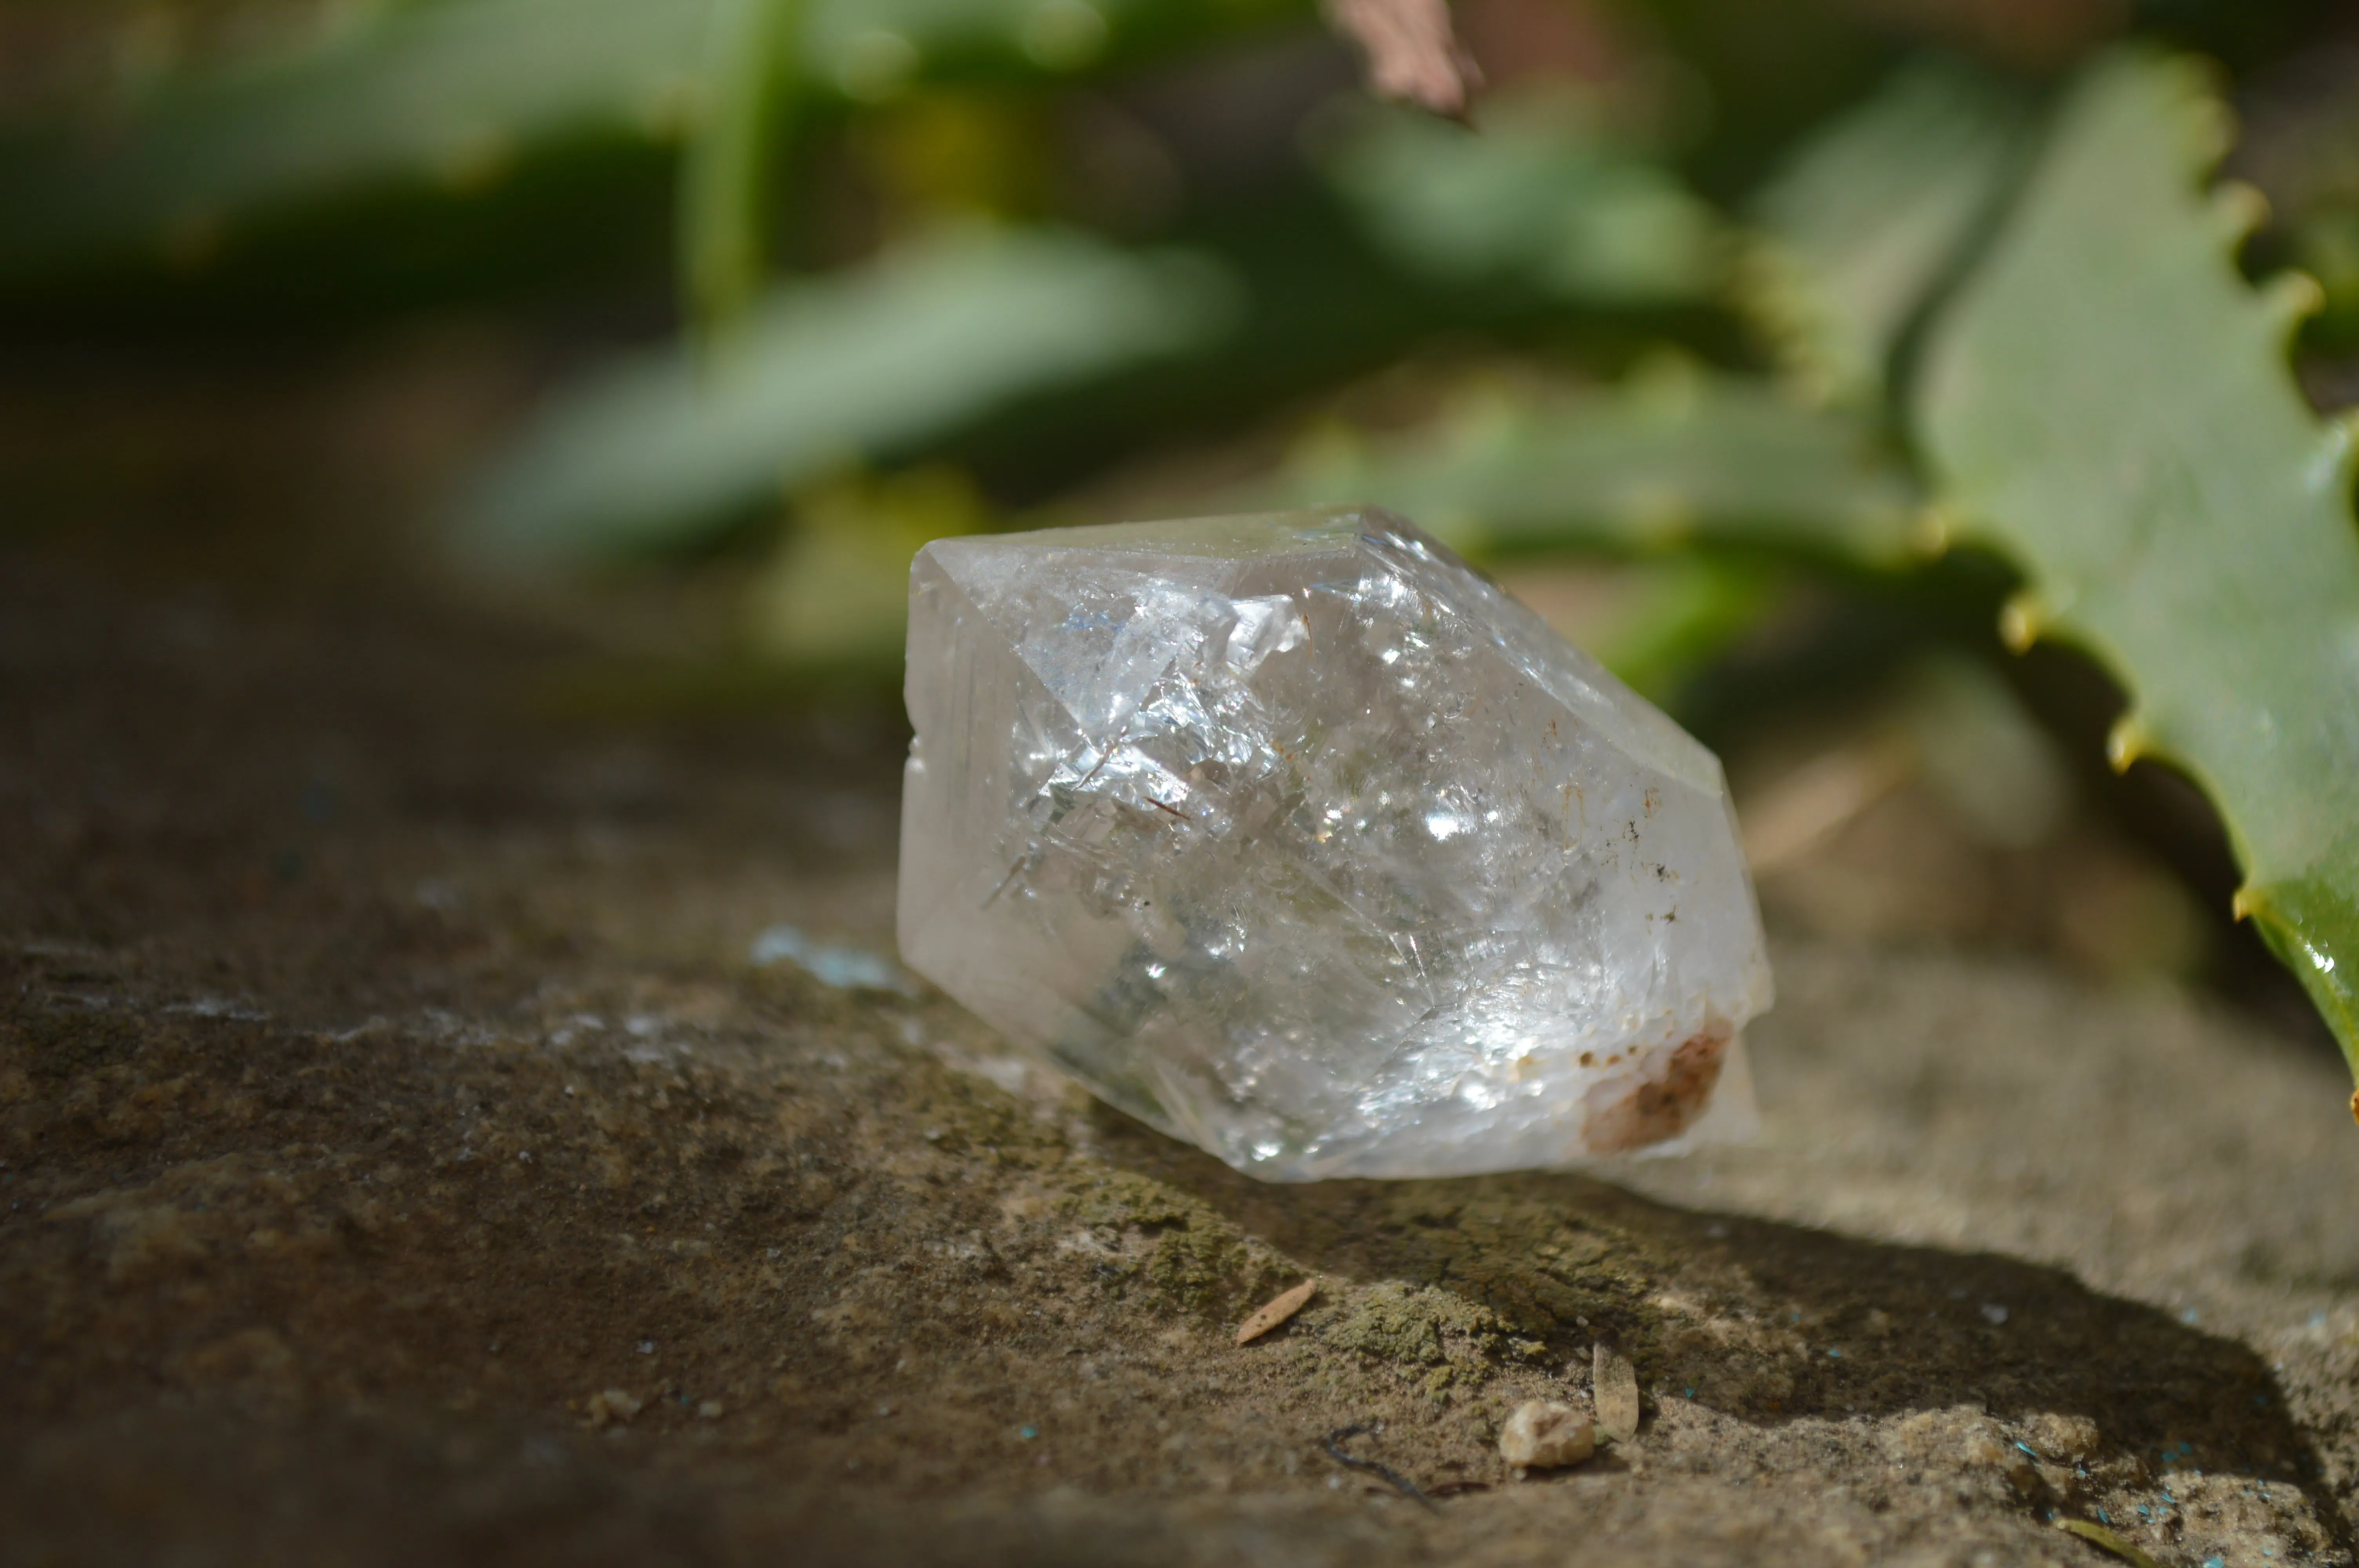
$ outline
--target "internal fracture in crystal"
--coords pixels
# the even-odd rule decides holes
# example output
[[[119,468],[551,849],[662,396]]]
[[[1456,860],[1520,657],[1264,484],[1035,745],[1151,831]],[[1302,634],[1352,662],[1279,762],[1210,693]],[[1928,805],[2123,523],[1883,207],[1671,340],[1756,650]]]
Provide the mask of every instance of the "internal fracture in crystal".
[[[1744,1134],[1753,1112],[1737,1031],[1771,1000],[1759,922],[1718,762],[1701,744],[1447,549],[1397,516],[1365,510],[1294,513],[940,540],[920,551],[912,572],[906,700],[916,734],[906,771],[898,898],[898,944],[908,966],[1127,1112],[1268,1180],[1430,1175],[1561,1165],[1601,1154]]]

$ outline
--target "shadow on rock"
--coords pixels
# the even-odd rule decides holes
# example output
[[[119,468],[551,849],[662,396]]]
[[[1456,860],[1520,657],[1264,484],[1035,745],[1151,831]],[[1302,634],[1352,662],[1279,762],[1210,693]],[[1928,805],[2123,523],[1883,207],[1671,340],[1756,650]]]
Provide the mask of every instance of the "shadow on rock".
[[[1464,1303],[1494,1315],[1506,1343],[1536,1341],[1579,1382],[1596,1338],[1615,1340],[1636,1362],[1650,1420],[1667,1400],[1684,1400],[1756,1425],[1979,1411],[2025,1434],[2017,1484],[2030,1503],[2044,1502],[2044,1476],[2101,1462],[2125,1481],[2215,1470],[2266,1481],[2311,1484],[2319,1468],[2267,1365],[2250,1349],[2147,1305],[2094,1292],[2064,1271],[1996,1255],[1882,1243],[1788,1224],[1669,1206],[1589,1175],[1543,1173],[1396,1182],[1348,1181],[1290,1186],[1263,1184],[1111,1110],[1097,1110],[1102,1153],[1110,1162],[1183,1190],[1255,1240],[1332,1284],[1298,1329],[1377,1356],[1387,1346],[1335,1330],[1353,1321],[1352,1300],[1389,1292]]]

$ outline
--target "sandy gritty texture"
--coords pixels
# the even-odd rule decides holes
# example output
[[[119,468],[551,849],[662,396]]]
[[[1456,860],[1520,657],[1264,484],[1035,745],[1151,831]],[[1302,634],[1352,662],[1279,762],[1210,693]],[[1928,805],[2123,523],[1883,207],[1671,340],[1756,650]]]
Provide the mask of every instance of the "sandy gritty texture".
[[[2165,1563],[2349,1562],[2359,1476],[2359,1152],[2337,1065],[2180,995],[2101,993],[2027,965],[1781,942],[1778,1007],[1752,1036],[1768,1134],[1756,1149],[1571,1175],[1264,1187],[1091,1103],[930,994],[840,991],[748,953],[771,923],[888,951],[896,734],[857,716],[669,728],[534,716],[555,653],[456,617],[363,602],[300,616],[116,586],[38,560],[0,560],[0,1552],[7,1563],[2103,1563],[2049,1518],[2104,1519]],[[1498,1423],[1527,1399],[1587,1402],[1598,1337],[1629,1355],[1644,1394],[1641,1433],[1575,1471],[1514,1482],[1497,1455]],[[1288,1325],[1240,1348],[1235,1325],[1279,1290],[1315,1274],[1318,1297]],[[1423,1487],[1430,1509],[1329,1456],[1322,1433],[1381,1422],[1345,1446]]]

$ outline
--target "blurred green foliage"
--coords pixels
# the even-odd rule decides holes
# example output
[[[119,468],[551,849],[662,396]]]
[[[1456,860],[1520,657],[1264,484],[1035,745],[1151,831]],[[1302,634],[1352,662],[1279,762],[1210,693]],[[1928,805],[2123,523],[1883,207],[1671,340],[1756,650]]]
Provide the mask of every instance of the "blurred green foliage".
[[[1234,325],[1233,284],[1217,260],[1187,252],[1126,250],[1076,234],[1037,229],[937,233],[853,270],[777,287],[701,360],[674,345],[621,362],[560,396],[485,476],[465,507],[463,541],[484,555],[509,559],[622,556],[690,542],[840,464],[916,457],[932,441],[1027,394],[1100,379],[1119,369],[1204,346]]]
[[[717,0],[709,26],[704,80],[708,85],[704,111],[690,126],[680,178],[679,266],[689,312],[711,333],[732,328],[743,318],[762,284],[766,257],[764,241],[777,145],[801,75],[797,52],[801,43],[803,0]]]
[[[1600,654],[1676,711],[1709,719],[1814,665],[1849,675],[1940,654],[2004,668],[1995,622],[2089,648],[2135,703],[2116,752],[2172,761],[2213,793],[2248,881],[2241,901],[2359,1052],[2359,565],[2345,425],[2321,427],[2298,389],[2337,402],[2359,328],[2359,50],[2333,5],[2285,0],[1462,0],[1461,32],[1494,85],[1465,127],[1371,103],[1308,0],[412,0],[326,12],[288,0],[268,42],[174,59],[13,114],[0,138],[0,316],[27,330],[332,330],[432,306],[507,309],[571,365],[449,504],[457,551],[504,571],[730,557],[743,563],[743,658],[750,666],[890,676],[908,555],[936,534],[1157,512],[1375,500],[1413,515],[1483,561],[1619,561]],[[2228,120],[2185,60],[2206,50],[2254,128],[2232,167],[2277,202],[2252,255],[2316,275],[2256,291],[2231,259],[2256,203],[2200,197]],[[1805,600],[1839,608],[1799,655],[1793,628]]]
[[[1718,219],[1669,169],[1636,155],[1601,122],[1599,107],[1574,93],[1525,94],[1495,103],[1478,135],[1405,108],[1364,113],[1332,135],[1321,163],[1333,184],[1360,215],[1372,245],[1404,268],[1450,287],[1512,281],[1548,296],[1593,306],[1680,304],[1708,297],[1719,283]]]
[[[1906,569],[1918,557],[1923,495],[1910,470],[1867,419],[1810,408],[1766,380],[1707,373],[1681,359],[1641,363],[1616,387],[1549,395],[1490,385],[1463,388],[1415,432],[1375,442],[1342,425],[1315,429],[1295,446],[1277,484],[1237,498],[1307,505],[1332,495],[1361,496],[1411,516],[1478,559],[1512,552],[1579,547],[1601,553],[1640,555],[1701,549],[1805,557],[1833,569]]]
[[[1968,257],[1970,238],[1991,223],[2030,145],[2028,106],[2001,83],[1945,63],[1906,66],[1865,104],[1814,133],[1750,204],[1758,231],[1748,250],[1745,307],[1774,337],[1794,381],[1811,401],[1872,405],[1885,397],[1905,335]]]

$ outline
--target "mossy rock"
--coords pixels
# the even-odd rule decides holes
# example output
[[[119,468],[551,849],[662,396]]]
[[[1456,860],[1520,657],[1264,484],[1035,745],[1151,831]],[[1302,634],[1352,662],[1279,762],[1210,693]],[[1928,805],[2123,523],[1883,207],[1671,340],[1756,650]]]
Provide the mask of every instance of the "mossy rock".
[[[1494,1360],[1506,1346],[1505,1326],[1495,1313],[1441,1288],[1386,1281],[1356,1292],[1315,1320],[1311,1325],[1318,1338],[1332,1347],[1397,1366],[1440,1368]]]

